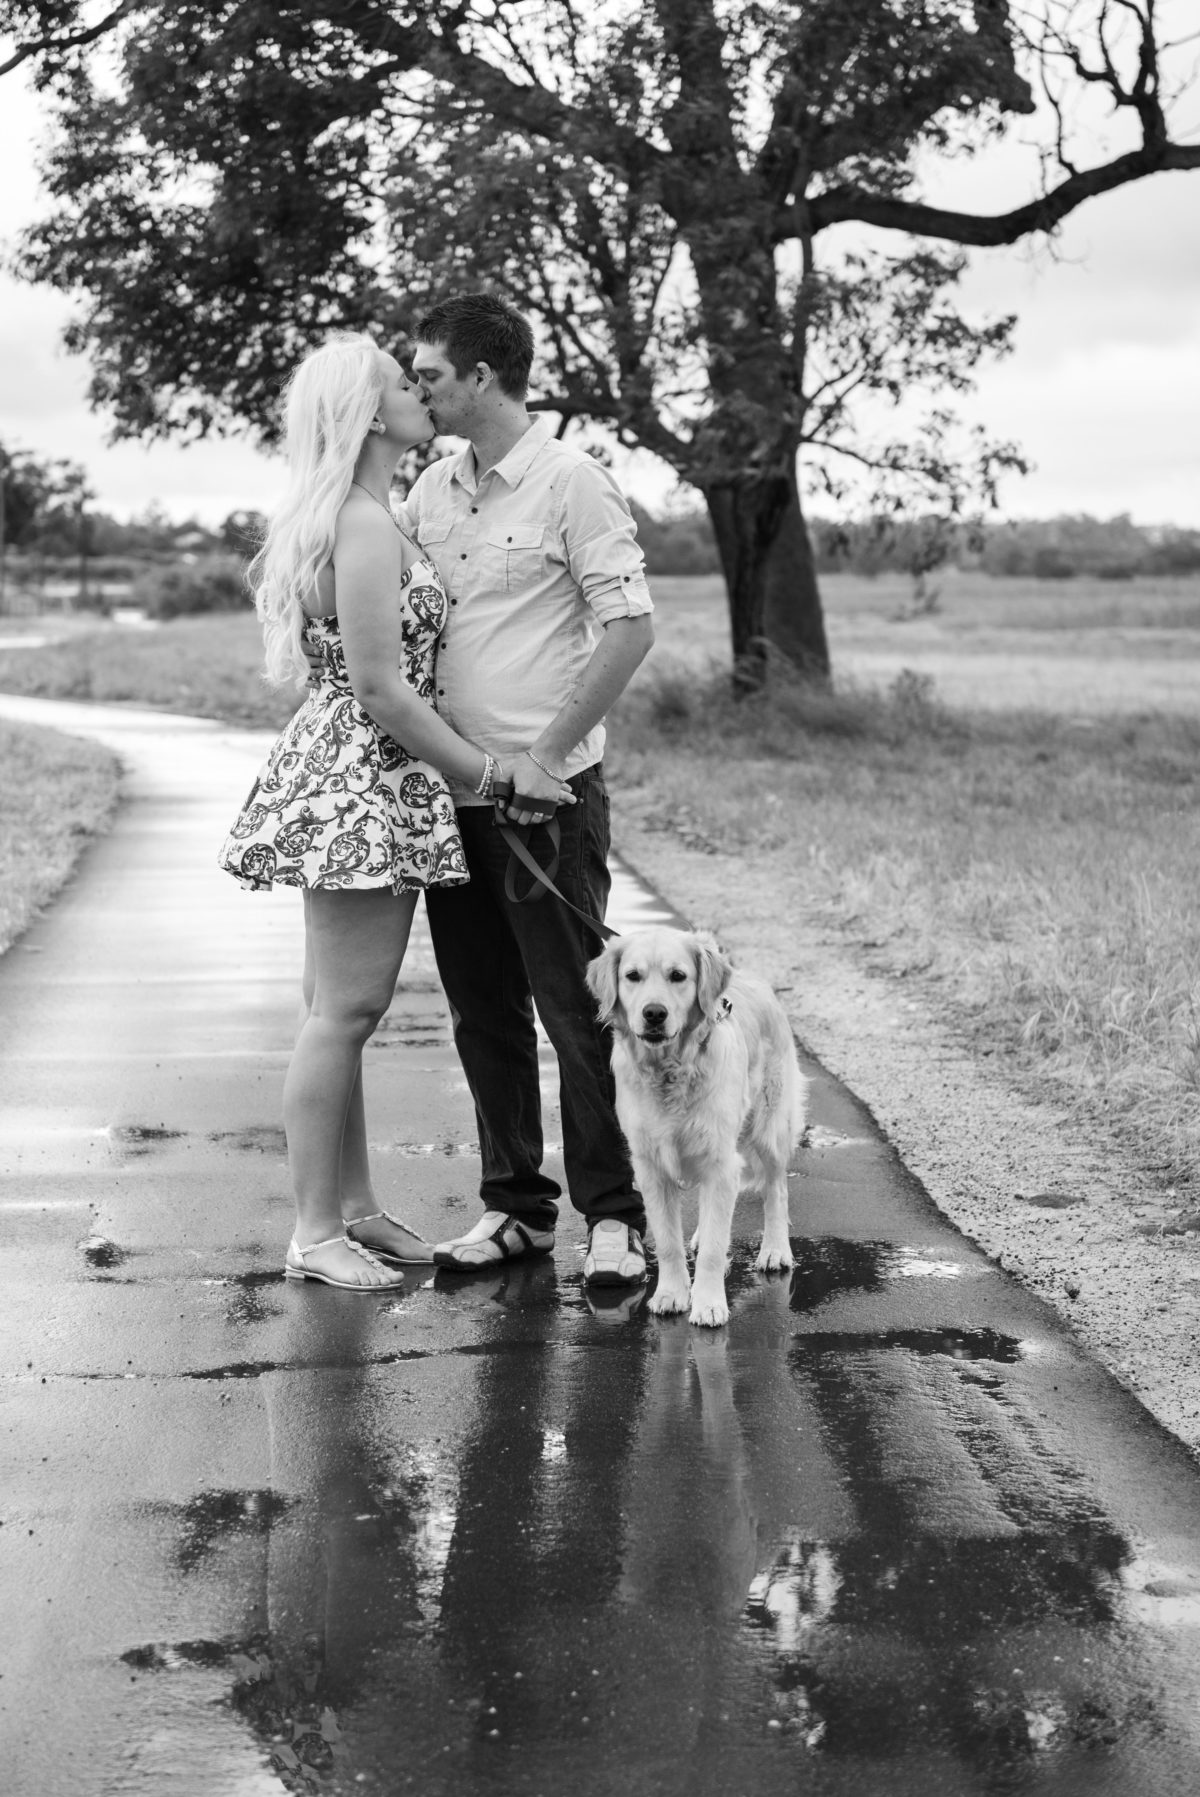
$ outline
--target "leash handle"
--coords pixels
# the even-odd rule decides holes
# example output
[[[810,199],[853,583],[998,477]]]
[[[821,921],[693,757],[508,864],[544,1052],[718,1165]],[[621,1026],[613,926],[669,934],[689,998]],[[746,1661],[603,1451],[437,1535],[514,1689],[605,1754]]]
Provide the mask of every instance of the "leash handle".
[[[551,815],[545,825],[516,827],[508,823],[502,814],[510,801],[507,794],[496,799],[493,822],[510,851],[505,874],[505,896],[513,904],[540,901],[548,891],[604,941],[614,939],[619,933],[571,902],[555,885],[554,878],[558,870],[561,841],[561,828],[556,817]],[[545,827],[551,843],[552,855],[548,867],[543,868],[529,851],[528,836],[533,827]],[[535,885],[522,897],[515,891],[518,863],[534,877]]]

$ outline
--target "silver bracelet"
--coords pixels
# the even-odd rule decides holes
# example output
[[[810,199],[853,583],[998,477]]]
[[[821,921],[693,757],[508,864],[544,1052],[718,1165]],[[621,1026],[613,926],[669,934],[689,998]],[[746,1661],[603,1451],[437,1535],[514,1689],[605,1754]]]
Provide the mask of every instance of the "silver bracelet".
[[[549,777],[561,782],[565,781],[565,775],[557,773],[549,767],[531,751],[527,749],[523,752],[533,763],[537,767]]]
[[[496,771],[496,763],[493,757],[485,751],[485,765],[484,772],[479,783],[474,790],[476,795],[490,797]]]

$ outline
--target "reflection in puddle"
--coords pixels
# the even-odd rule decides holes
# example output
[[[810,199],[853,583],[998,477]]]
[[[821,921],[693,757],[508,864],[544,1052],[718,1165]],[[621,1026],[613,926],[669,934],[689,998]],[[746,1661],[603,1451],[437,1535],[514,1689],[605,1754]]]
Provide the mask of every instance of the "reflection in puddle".
[[[218,1544],[231,1536],[267,1535],[276,1520],[286,1512],[287,1502],[276,1493],[268,1490],[222,1490],[199,1493],[180,1507],[180,1538],[176,1551],[177,1564],[185,1572],[192,1572]]]
[[[730,1281],[750,1333],[693,1331],[683,1319],[600,1326],[550,1261],[518,1262],[476,1280],[441,1272],[425,1284],[471,1326],[431,1349],[373,1354],[374,1306],[297,1307],[291,1356],[256,1367],[271,1452],[262,1490],[200,1493],[177,1513],[176,1563],[194,1590],[205,1576],[245,1596],[227,1639],[133,1646],[126,1663],[159,1679],[188,1680],[251,1731],[283,1787],[295,1791],[419,1788],[425,1797],[522,1790],[609,1797],[614,1790],[744,1792],[780,1797],[823,1777],[833,1790],[919,1789],[924,1797],[1017,1789],[1032,1766],[1082,1792],[1100,1753],[1113,1790],[1161,1793],[1131,1776],[1168,1727],[1154,1682],[1127,1642],[1142,1610],[1190,1622],[1200,1591],[1172,1566],[1133,1558],[1043,1412],[1035,1373],[1017,1338],[985,1328],[793,1333],[828,1298],[919,1275],[897,1269],[942,1263],[923,1249],[799,1240],[795,1280],[762,1281],[739,1244]]]
[[[936,1256],[921,1248],[881,1242],[847,1240],[835,1237],[791,1239],[795,1265],[790,1279],[791,1307],[798,1312],[808,1312],[834,1297],[848,1293],[878,1293],[891,1281],[904,1278],[959,1279],[967,1270],[962,1263]]]
[[[872,1332],[816,1332],[794,1337],[792,1354],[802,1356],[871,1353],[888,1354],[900,1351],[921,1356],[937,1355],[960,1361],[984,1360],[1012,1365],[1022,1357],[1022,1347],[1018,1340],[991,1329],[912,1329]]]

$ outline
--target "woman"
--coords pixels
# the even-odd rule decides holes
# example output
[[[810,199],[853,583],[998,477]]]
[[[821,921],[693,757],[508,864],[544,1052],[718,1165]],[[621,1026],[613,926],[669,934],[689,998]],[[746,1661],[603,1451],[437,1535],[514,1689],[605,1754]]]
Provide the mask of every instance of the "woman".
[[[420,889],[468,878],[445,773],[487,797],[502,772],[492,757],[454,733],[432,709],[434,655],[448,602],[435,568],[401,532],[387,505],[390,482],[402,452],[434,435],[429,412],[395,360],[366,337],[341,337],[310,355],[294,373],[286,401],[289,488],[249,573],[264,631],[267,677],[279,685],[308,676],[305,647],[320,655],[322,676],[276,743],[221,851],[220,864],[254,891],[285,883],[303,888],[306,936],[305,1013],[284,1087],[284,1120],[297,1208],[296,1230],[286,1255],[285,1276],[371,1293],[404,1284],[398,1266],[432,1259],[432,1251],[411,1228],[379,1207],[373,1194],[367,1153],[361,1051],[392,999]]]

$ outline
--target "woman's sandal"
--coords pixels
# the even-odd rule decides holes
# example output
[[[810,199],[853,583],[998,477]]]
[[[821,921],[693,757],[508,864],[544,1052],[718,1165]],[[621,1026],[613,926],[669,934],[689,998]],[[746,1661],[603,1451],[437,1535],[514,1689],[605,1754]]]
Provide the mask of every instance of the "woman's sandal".
[[[348,1233],[362,1224],[381,1219],[408,1233],[428,1251],[420,1254],[406,1254],[375,1244],[361,1244],[369,1253],[390,1264],[401,1265],[419,1265],[433,1263],[433,1244],[425,1244],[419,1233],[404,1221],[381,1209],[358,1218],[346,1221],[344,1227]]]
[[[301,1281],[310,1280],[338,1288],[359,1292],[376,1293],[391,1291],[403,1286],[403,1276],[389,1274],[389,1270],[375,1254],[344,1233],[301,1248],[294,1237],[288,1247],[285,1258],[284,1278]],[[353,1252],[389,1276],[379,1281],[369,1283],[357,1280],[340,1279],[306,1266],[305,1257],[317,1249],[342,1243]]]

